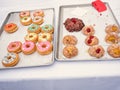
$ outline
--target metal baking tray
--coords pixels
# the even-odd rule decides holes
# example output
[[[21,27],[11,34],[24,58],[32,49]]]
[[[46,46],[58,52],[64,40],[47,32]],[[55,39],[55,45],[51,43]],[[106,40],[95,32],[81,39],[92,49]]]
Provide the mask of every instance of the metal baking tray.
[[[112,57],[108,55],[107,51],[106,51],[109,44],[106,43],[104,39],[106,34],[104,30],[105,30],[106,25],[113,24],[119,25],[117,26],[120,27],[117,20],[116,19],[108,3],[105,2],[105,4],[107,8],[107,10],[103,12],[99,13],[92,5],[93,4],[88,4],[74,5],[70,5],[62,6],[60,7],[59,16],[59,24],[57,33],[56,46],[56,50],[55,57],[57,61],[97,61],[101,60],[103,61],[112,60],[116,60],[120,59],[120,58],[112,58]],[[71,18],[73,17],[82,19],[85,25],[90,25],[94,26],[95,32],[95,36],[97,36],[99,40],[99,45],[102,45],[105,50],[105,55],[103,57],[99,58],[91,57],[88,53],[88,48],[90,47],[85,44],[85,40],[86,36],[82,34],[82,32],[81,31],[77,32],[68,32],[65,28],[64,24],[63,24],[67,18]],[[77,47],[79,51],[78,55],[72,58],[66,58],[63,54],[63,48],[66,46],[63,43],[63,37],[66,35],[73,35],[77,37],[78,41],[77,45],[75,46]]]
[[[35,53],[28,55],[23,54],[22,51],[20,54],[19,52],[20,59],[19,63],[16,66],[12,67],[4,67],[1,62],[3,57],[7,54],[8,50],[7,52],[7,47],[10,42],[17,41],[21,41],[22,43],[25,42],[24,38],[27,33],[27,30],[28,26],[24,26],[20,23],[20,19],[19,14],[21,11],[18,11],[14,12],[10,12],[7,16],[0,30],[0,69],[12,68],[25,67],[41,66],[43,66],[50,65],[54,63],[54,49],[51,54],[42,56],[43,55],[41,55],[36,51]],[[53,25],[54,28],[54,16],[55,18],[54,8],[48,8],[46,9],[41,9],[43,10],[45,14],[44,19],[44,23],[40,26],[46,25],[44,24],[49,24]],[[4,31],[3,28],[5,24],[9,23],[11,22],[16,23],[18,25],[18,29],[15,33],[9,34]],[[33,12],[36,10],[29,10],[32,18],[33,18]],[[54,45],[54,41],[53,39],[53,43]],[[38,8],[37,10],[39,10]],[[54,38],[54,35],[53,36]]]

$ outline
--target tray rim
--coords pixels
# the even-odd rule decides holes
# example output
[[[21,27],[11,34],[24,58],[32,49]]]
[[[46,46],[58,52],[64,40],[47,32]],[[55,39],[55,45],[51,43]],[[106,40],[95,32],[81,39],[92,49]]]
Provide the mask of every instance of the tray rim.
[[[58,48],[59,46],[59,39],[60,33],[59,35],[60,28],[60,24],[61,20],[60,20],[62,8],[70,8],[80,6],[81,7],[88,6],[92,6],[92,4],[90,3],[86,3],[88,4],[81,4],[67,5],[61,5],[59,8],[59,15],[58,24],[57,35],[56,33],[57,37],[54,39],[56,39],[56,43],[55,46],[56,44],[55,48],[56,46],[55,56],[55,60],[59,62],[82,62],[95,61],[97,62],[100,61],[104,62],[109,61],[116,61],[120,60],[120,58],[116,59],[102,60],[104,59],[97,59],[97,58],[93,60],[94,59],[87,60],[89,59],[85,60],[73,59],[75,60],[71,59],[71,60],[68,58],[64,60],[65,59],[59,59],[58,57],[59,53],[58,55],[59,52],[56,52],[60,49]],[[114,19],[120,29],[120,25],[113,12],[108,2],[102,2],[107,5],[111,13],[114,18]],[[58,40],[58,41],[57,42],[57,40]]]
[[[52,54],[51,63],[47,64],[49,63],[47,63],[44,65],[29,66],[25,66],[15,67],[8,67],[0,68],[0,70],[5,70],[12,69],[25,68],[39,67],[52,66],[55,62],[54,58],[55,54],[54,56],[55,52],[55,32],[53,35],[53,45],[54,45],[52,53],[54,54]],[[4,32],[3,28],[4,26],[7,22],[11,14],[15,13],[19,13],[23,10],[18,10],[20,11],[16,11],[8,12],[6,16],[6,17],[0,27],[0,37],[1,37],[3,30]],[[55,31],[55,17],[54,19],[55,15],[55,8],[39,8],[41,9],[37,9],[25,10],[23,11],[28,11],[32,12],[30,11],[41,10],[49,10],[49,9],[53,10],[53,21],[54,33]]]

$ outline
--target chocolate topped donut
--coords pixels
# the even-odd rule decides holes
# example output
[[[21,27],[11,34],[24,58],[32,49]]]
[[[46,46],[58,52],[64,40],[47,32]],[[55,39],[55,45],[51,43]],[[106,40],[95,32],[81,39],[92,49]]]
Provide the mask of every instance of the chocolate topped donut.
[[[77,18],[67,18],[64,24],[66,29],[70,32],[75,32],[73,31],[77,32],[81,30],[84,26],[84,24],[82,20]]]

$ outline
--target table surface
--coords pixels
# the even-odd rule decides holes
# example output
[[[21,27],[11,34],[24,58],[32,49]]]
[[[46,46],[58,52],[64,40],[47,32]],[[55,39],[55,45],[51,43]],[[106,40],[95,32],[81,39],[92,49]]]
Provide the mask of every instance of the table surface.
[[[23,68],[4,70],[0,70],[0,81],[6,81],[11,80],[9,81],[28,79],[53,79],[58,78],[56,79],[67,78],[75,78],[92,77],[101,77],[116,76],[120,76],[120,61],[94,61],[90,62],[55,62],[53,65],[44,67]],[[19,10],[32,9],[48,8],[50,7],[55,8],[55,17],[56,22],[55,25],[55,30],[57,30],[58,22],[57,24],[58,20],[59,6],[62,5],[77,4],[81,4],[90,3],[94,0],[57,0],[22,0],[0,0],[0,27],[4,21],[6,16],[7,16],[8,12]],[[120,4],[119,6],[120,1],[118,0],[103,0],[104,2],[108,2],[111,8],[119,23],[120,23]],[[1,50],[0,52],[1,54]]]

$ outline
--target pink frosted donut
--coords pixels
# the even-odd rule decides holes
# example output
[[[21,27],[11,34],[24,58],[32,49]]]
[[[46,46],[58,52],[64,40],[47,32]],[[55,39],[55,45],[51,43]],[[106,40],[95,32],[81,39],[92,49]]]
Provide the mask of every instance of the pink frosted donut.
[[[37,51],[40,53],[38,54],[45,55],[50,54],[52,51],[53,46],[52,45],[49,41],[44,41],[46,42],[40,42],[37,46]]]
[[[16,41],[9,43],[9,44],[7,48],[8,52],[12,52],[17,53],[21,52],[21,48],[22,44],[20,41]]]
[[[39,16],[44,17],[44,11],[42,10],[36,10],[33,14],[34,18],[35,16]]]
[[[25,17],[29,17],[30,16],[30,12],[28,11],[22,11],[22,13],[21,11],[19,15],[21,18]]]
[[[34,43],[30,41],[26,41],[26,42],[22,44],[22,52],[25,54],[33,54],[31,53],[35,52],[36,48]]]

